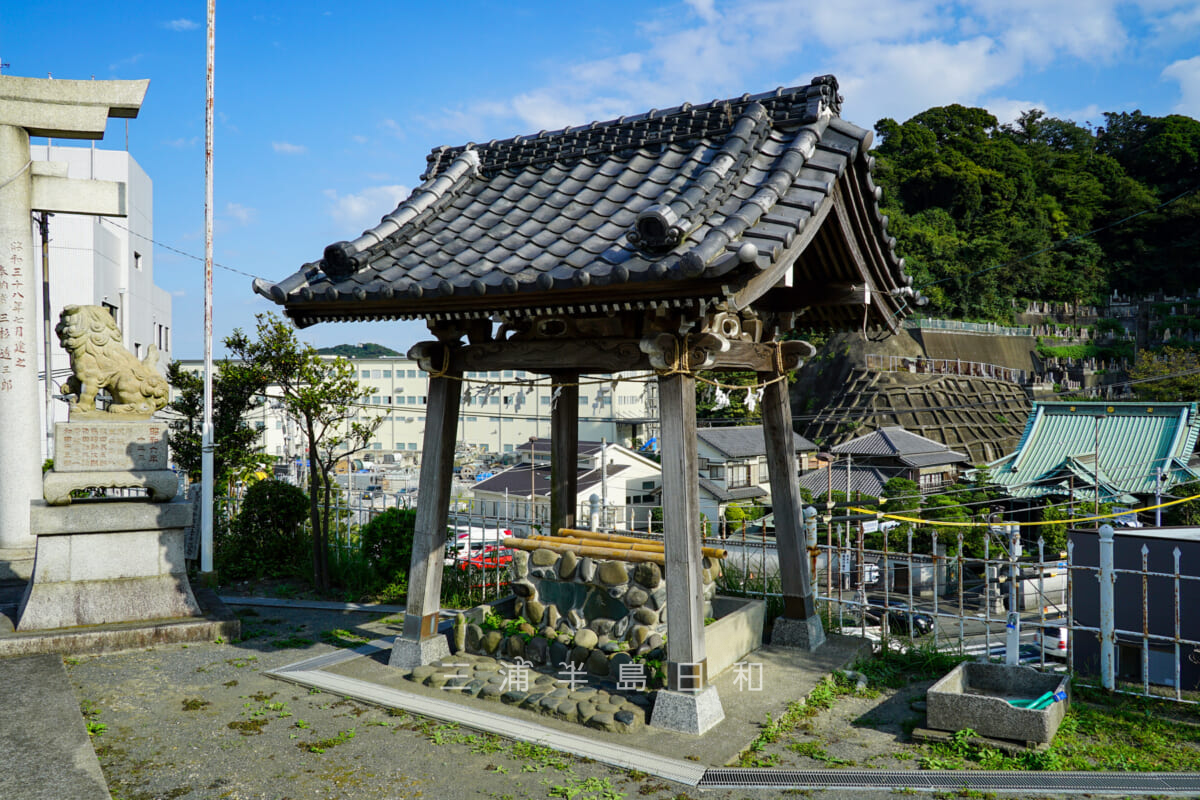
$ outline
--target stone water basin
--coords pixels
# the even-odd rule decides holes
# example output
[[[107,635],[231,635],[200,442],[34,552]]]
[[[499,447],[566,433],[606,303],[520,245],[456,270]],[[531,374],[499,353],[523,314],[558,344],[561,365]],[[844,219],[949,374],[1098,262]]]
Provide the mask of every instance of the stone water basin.
[[[927,726],[934,730],[955,731],[971,728],[982,736],[1026,743],[1045,744],[1052,740],[1065,714],[1069,702],[1068,681],[1065,675],[1041,672],[1031,667],[986,663],[964,662],[932,686],[927,693]],[[1029,700],[1043,696],[1047,692],[1061,692],[1066,698],[1039,710],[1016,707],[1008,700]]]

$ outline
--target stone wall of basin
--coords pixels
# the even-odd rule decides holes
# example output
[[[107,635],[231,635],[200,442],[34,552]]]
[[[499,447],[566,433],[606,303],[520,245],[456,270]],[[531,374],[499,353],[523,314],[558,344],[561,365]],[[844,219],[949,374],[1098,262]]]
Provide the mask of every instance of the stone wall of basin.
[[[651,563],[629,563],[617,560],[600,560],[541,549],[530,552],[516,551],[510,566],[510,585],[515,598],[510,631],[487,630],[478,618],[467,623],[464,638],[465,649],[472,653],[525,659],[536,665],[557,665],[565,661],[586,666],[588,673],[603,677],[618,675],[620,665],[638,657],[662,661],[666,630],[666,585],[661,566]],[[720,560],[703,558],[704,617],[713,617],[712,603],[721,569]]]

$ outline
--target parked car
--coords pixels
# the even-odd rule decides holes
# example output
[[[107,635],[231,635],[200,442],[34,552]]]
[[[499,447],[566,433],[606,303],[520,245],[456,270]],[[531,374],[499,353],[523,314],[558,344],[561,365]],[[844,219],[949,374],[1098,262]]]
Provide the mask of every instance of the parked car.
[[[900,633],[918,636],[928,634],[934,630],[934,617],[928,613],[910,609],[907,604],[901,601],[889,601],[886,613],[890,630],[894,634]]]
[[[506,566],[513,561],[513,550],[493,545],[483,545],[477,550],[472,550],[470,556],[458,562],[458,568],[464,570],[470,567],[481,569],[495,569]]]
[[[476,526],[458,525],[450,528],[446,551],[445,564],[450,565],[463,562],[482,551],[485,546],[497,547],[504,538],[512,536],[512,531],[508,529],[487,528]]]
[[[1066,660],[1068,651],[1068,627],[1050,622],[1047,627],[1036,630],[1034,638],[1035,646],[1040,648],[1047,658],[1052,658]]]

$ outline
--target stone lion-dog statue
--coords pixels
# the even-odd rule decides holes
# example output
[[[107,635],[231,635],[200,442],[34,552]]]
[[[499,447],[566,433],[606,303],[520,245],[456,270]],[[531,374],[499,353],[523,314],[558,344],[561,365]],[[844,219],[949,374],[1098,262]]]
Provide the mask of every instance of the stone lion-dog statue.
[[[68,305],[63,310],[55,330],[60,342],[69,355],[73,375],[65,383],[65,393],[70,400],[70,413],[74,416],[116,415],[128,418],[148,418],[168,403],[169,384],[154,366],[158,356],[157,348],[151,343],[145,358],[140,362],[123,346],[121,332],[108,309],[94,305]],[[95,402],[98,393],[106,388],[113,399],[106,412],[97,410]]]

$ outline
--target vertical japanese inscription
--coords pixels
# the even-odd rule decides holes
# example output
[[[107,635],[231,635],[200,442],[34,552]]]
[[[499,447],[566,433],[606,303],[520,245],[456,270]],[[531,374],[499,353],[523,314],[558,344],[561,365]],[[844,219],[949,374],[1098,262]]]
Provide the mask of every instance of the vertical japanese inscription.
[[[15,370],[26,370],[28,363],[24,340],[25,306],[24,301],[24,270],[25,252],[24,243],[17,238],[7,242],[7,252],[0,264],[0,393],[11,393],[14,388],[13,378]]]

